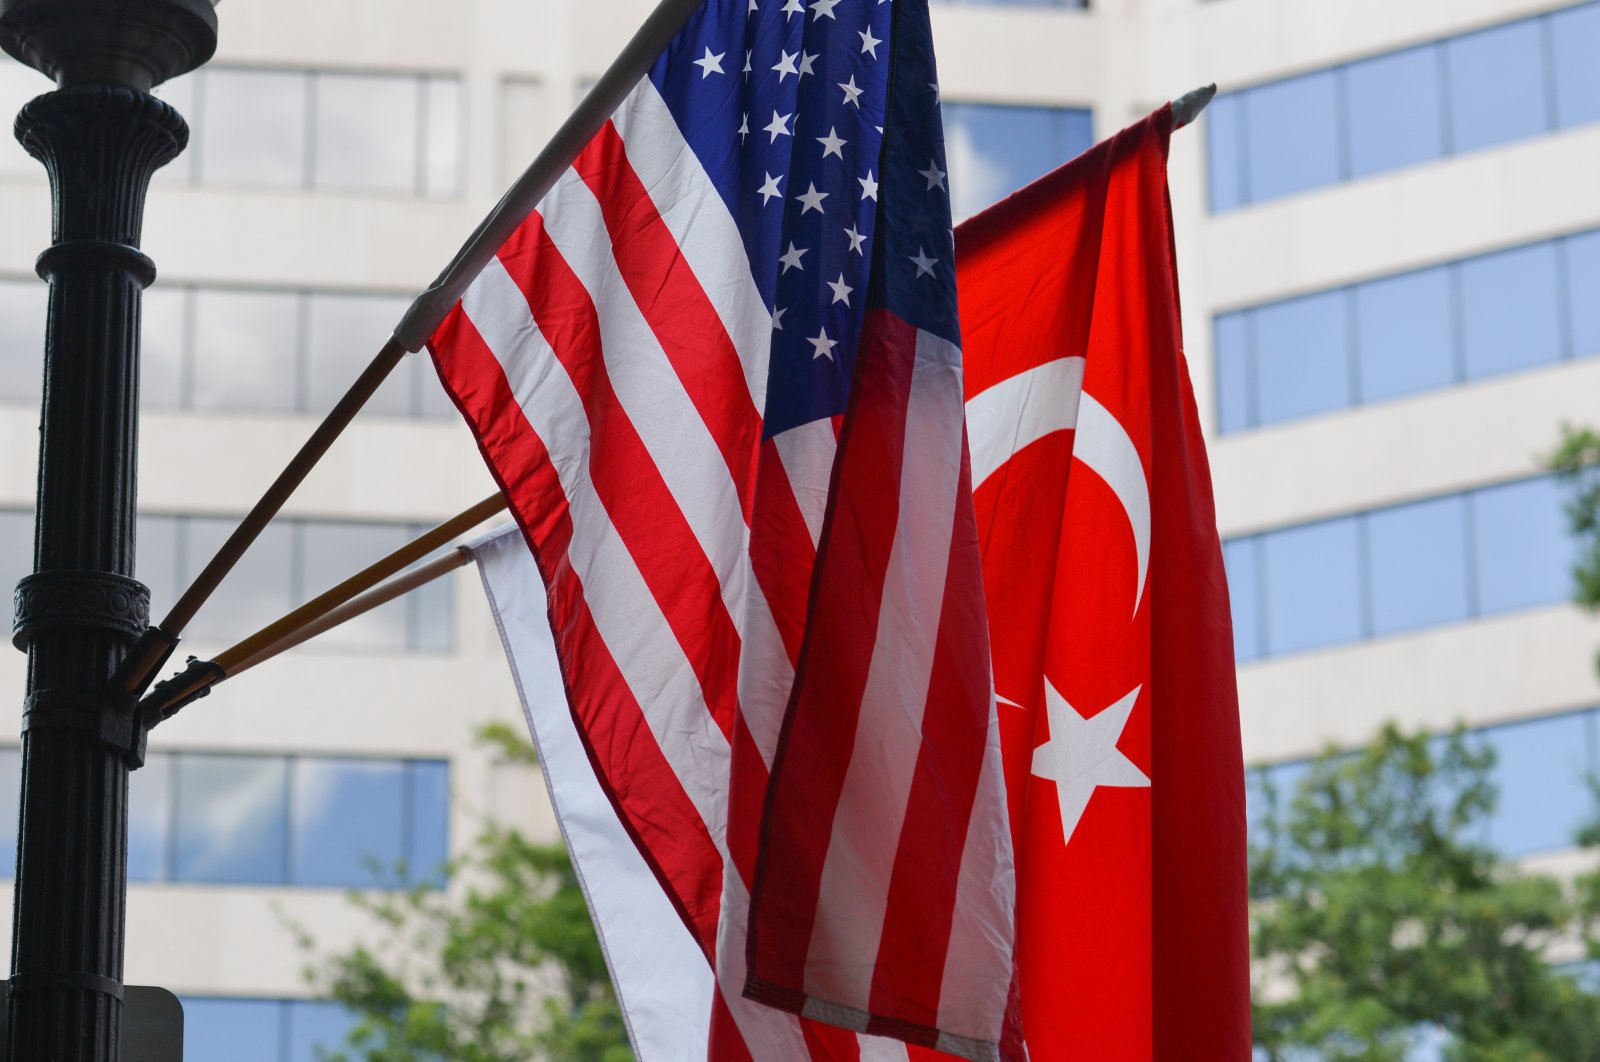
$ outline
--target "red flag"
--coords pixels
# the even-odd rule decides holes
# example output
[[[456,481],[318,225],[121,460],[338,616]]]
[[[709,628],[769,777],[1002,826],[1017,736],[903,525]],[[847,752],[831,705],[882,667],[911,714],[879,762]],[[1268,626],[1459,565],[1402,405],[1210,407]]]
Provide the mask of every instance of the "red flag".
[[[1031,1059],[1244,1059],[1250,1052],[1243,784],[1230,617],[1207,464],[1182,350],[1165,171],[1171,111],[1165,108],[959,228],[958,272],[977,523],[983,553],[1004,758],[1018,875],[1018,979]]]

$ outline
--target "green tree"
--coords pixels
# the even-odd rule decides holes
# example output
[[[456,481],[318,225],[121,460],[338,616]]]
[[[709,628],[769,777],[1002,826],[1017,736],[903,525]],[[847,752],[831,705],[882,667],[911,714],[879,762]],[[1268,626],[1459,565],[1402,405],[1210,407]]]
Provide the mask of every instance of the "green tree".
[[[1262,779],[1264,808],[1251,849],[1255,1039],[1273,1062],[1303,1059],[1402,1060],[1430,1036],[1442,1039],[1445,1058],[1483,1062],[1567,1062],[1600,1058],[1600,998],[1548,962],[1552,944],[1579,939],[1584,925],[1578,904],[1559,881],[1517,870],[1479,841],[1497,797],[1489,777],[1494,756],[1459,731],[1446,738],[1404,734],[1392,724],[1361,752],[1319,755],[1287,798]]]
[[[533,1057],[575,1062],[625,1062],[632,1059],[623,1022],[577,878],[563,846],[534,844],[517,832],[489,823],[449,871],[466,886],[453,892],[419,887],[406,892],[353,894],[350,902],[373,918],[382,931],[381,943],[318,956],[314,942],[301,932],[302,945],[313,957],[306,978],[320,996],[341,1002],[359,1017],[344,1048],[327,1056],[330,1062],[522,1062]],[[534,763],[534,748],[505,726],[486,727],[480,737],[512,762]]]
[[[1548,464],[1573,490],[1566,507],[1569,528],[1578,542],[1578,558],[1573,569],[1575,586],[1574,601],[1591,612],[1600,611],[1600,432],[1563,426],[1561,444],[1548,460]],[[1600,655],[1595,663],[1600,669]]]

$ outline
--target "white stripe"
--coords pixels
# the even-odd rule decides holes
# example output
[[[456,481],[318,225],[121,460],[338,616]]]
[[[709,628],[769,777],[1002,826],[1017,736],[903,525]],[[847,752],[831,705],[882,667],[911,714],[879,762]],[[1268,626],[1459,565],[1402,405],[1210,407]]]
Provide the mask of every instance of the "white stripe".
[[[519,529],[512,525],[472,546],[535,746],[553,808],[589,906],[635,1052],[641,1059],[705,1058],[714,981],[704,956],[630,838],[594,775],[567,704],[547,615],[543,582]]]
[[[595,625],[645,716],[649,728],[724,859],[729,745],[707,709],[695,674],[638,569],[596,495],[589,471],[589,430],[578,391],[533,322],[526,300],[499,260],[493,258],[463,296],[463,309],[503,368],[518,405],[549,452],[568,503],[573,531],[567,558],[582,585]]]
[[[961,378],[955,350],[947,341],[919,331],[907,410],[897,525],[885,576],[875,642],[853,746],[823,868],[806,971],[806,993],[832,1003],[868,1010],[893,866],[921,744],[921,730],[942,611],[961,464]]]
[[[826,509],[833,465],[838,445],[831,419],[823,419],[806,423],[779,433],[772,439],[781,460],[815,548],[819,542]]]
[[[860,1038],[860,1062],[907,1062],[909,1055],[905,1043],[901,1041],[879,1037],[864,1037]]]
[[[753,278],[741,235],[728,207],[681,133],[674,118],[653,83],[645,77],[613,118],[629,161],[717,313],[742,362],[754,409],[764,412],[771,341],[771,316]]]
[[[1024,447],[1053,432],[1075,429],[1086,362],[1081,356],[1052,360],[995,384],[966,402],[974,491]]]
[[[1015,912],[1015,874],[1008,809],[1005,804],[1002,751],[996,712],[991,711],[983,759],[958,877],[953,920],[939,997],[938,1028],[946,1030],[980,1030],[975,1038],[997,1043],[1002,1028],[996,1021],[1005,1011],[1013,960]]]

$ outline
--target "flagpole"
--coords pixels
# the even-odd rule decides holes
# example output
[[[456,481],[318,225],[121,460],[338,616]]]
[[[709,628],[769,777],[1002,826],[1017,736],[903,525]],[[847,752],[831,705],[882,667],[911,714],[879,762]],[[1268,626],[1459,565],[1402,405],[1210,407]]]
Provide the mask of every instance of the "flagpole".
[[[1183,94],[1171,102],[1172,124],[1170,128],[1174,131],[1193,123],[1217,93],[1216,83],[1210,83]]]

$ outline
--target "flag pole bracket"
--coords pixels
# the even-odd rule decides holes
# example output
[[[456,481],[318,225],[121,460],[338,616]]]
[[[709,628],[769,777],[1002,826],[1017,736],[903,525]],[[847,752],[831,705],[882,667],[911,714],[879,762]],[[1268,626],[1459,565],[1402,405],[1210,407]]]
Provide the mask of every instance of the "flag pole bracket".
[[[1185,93],[1171,102],[1172,129],[1177,130],[1194,122],[1217,93],[1216,83],[1210,83]]]
[[[209,695],[214,685],[226,678],[226,673],[216,662],[190,656],[183,672],[155,684],[147,695],[139,701],[140,722],[145,731],[168,719],[193,702]]]

